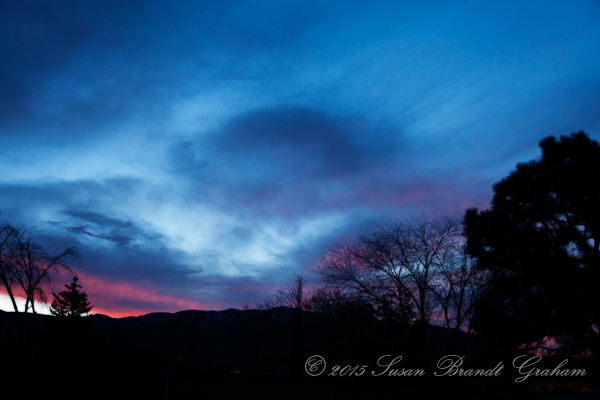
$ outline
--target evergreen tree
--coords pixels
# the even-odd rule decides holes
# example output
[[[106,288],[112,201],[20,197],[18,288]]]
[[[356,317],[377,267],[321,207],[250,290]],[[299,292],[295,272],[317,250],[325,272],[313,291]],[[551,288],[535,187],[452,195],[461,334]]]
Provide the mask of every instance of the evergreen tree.
[[[491,287],[476,309],[473,324],[476,330],[487,335],[501,337],[516,345],[542,343],[550,337],[576,353],[589,351],[600,356],[600,336],[597,331],[600,321],[598,281],[600,277],[600,159],[600,144],[581,131],[568,136],[548,137],[539,142],[542,152],[540,159],[518,164],[515,171],[493,186],[494,195],[490,210],[480,211],[474,208],[467,210],[464,223],[469,252],[477,258],[478,265],[492,274]]]
[[[91,327],[91,317],[89,313],[93,307],[89,303],[85,292],[81,291],[82,286],[78,284],[78,277],[74,275],[72,284],[65,285],[66,289],[57,294],[53,293],[54,299],[49,310],[54,317],[50,323],[45,338],[49,356],[55,364],[72,366],[76,363],[85,362],[90,352],[90,343],[88,333]]]
[[[87,299],[87,294],[78,290],[82,288],[78,283],[78,277],[75,275],[71,284],[65,286],[67,290],[61,291],[59,294],[53,293],[54,299],[52,302],[50,310],[51,314],[58,317],[87,317],[93,306],[91,306]]]

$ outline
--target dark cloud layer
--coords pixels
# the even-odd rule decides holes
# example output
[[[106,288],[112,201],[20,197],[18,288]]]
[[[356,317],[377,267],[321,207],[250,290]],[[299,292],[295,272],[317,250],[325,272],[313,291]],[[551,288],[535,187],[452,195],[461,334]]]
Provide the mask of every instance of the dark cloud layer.
[[[342,119],[331,116],[323,111],[301,107],[281,106],[250,111],[225,123],[217,130],[197,142],[182,142],[171,148],[173,170],[194,181],[209,201],[216,196],[222,204],[233,203],[232,208],[242,206],[247,209],[270,209],[274,214],[309,213],[330,208],[341,208],[349,206],[342,200],[345,196],[342,192],[357,190],[363,181],[383,172],[391,165],[402,166],[406,153],[401,152],[401,133],[385,127],[368,123],[364,117],[352,116]]]
[[[224,154],[230,163],[240,159],[247,160],[260,160],[266,164],[271,163],[276,170],[283,169],[286,174],[296,172],[302,178],[336,178],[359,174],[386,163],[397,148],[398,133],[387,131],[379,127],[369,127],[362,117],[348,117],[343,120],[332,118],[322,111],[297,107],[279,107],[250,112],[227,123],[217,132],[213,133],[218,154]],[[308,174],[313,176],[301,176]]]

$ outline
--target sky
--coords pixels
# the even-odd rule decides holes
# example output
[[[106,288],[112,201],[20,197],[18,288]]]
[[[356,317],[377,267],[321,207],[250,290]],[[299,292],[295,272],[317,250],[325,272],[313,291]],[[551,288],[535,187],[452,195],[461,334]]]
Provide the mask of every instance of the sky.
[[[468,207],[489,208],[493,184],[509,174],[518,162],[538,158],[540,139],[585,130],[593,139],[600,140],[600,4],[596,1],[317,1],[34,1],[0,2],[0,221],[32,228],[31,235],[51,254],[69,246],[79,247],[83,263],[73,268],[95,311],[117,317],[192,309],[219,310],[262,302],[272,293],[292,282],[294,274],[310,271],[335,242],[351,239],[363,227],[421,212],[461,216]],[[5,296],[0,293],[0,310],[12,310]],[[70,278],[62,276],[51,290],[58,291]]]

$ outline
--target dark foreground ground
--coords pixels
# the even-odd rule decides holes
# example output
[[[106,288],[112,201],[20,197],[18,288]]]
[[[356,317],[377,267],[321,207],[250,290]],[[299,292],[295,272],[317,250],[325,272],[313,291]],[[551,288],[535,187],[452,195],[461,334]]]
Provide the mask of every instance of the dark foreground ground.
[[[457,336],[441,327],[430,326],[427,332],[431,354],[428,364],[433,369],[437,359],[460,349],[465,355],[465,368],[491,368],[501,362],[507,367],[498,377],[434,377],[434,370],[427,370],[426,377],[371,377],[369,371],[381,371],[374,366],[381,355],[400,355],[404,357],[398,368],[416,368],[422,361],[412,327],[399,327],[359,318],[331,319],[305,314],[303,335],[295,336],[293,310],[282,308],[277,310],[186,311],[173,314],[157,313],[120,319],[97,315],[86,333],[76,336],[55,323],[53,317],[38,315],[35,345],[26,365],[19,349],[19,332],[14,314],[0,312],[0,399],[238,399],[296,399],[490,399],[600,399],[600,369],[593,359],[570,359],[568,367],[586,369],[587,375],[579,380],[532,378],[525,384],[515,384],[516,369],[510,367],[513,359],[521,354],[518,350],[492,343],[480,336],[463,334]],[[317,353],[327,359],[328,367],[324,375],[311,377],[304,373],[304,360]],[[328,377],[334,365],[357,366],[367,363],[367,372],[361,377],[342,376]],[[564,358],[549,357],[540,364],[540,368],[555,368]],[[276,373],[294,371],[304,375],[294,376]]]
[[[510,394],[497,387],[487,391],[483,388],[475,390],[457,379],[423,378],[323,377],[247,374],[204,374],[200,372],[132,369],[57,368],[22,366],[1,366],[0,371],[1,398],[38,399],[228,399],[232,398],[283,399],[352,399],[356,398],[373,399],[487,399],[530,398],[542,400],[551,399],[600,399],[600,392],[539,391]]]
[[[465,397],[448,391],[447,385],[444,387],[428,384],[425,379],[397,380],[369,378],[334,378],[280,375],[240,374],[217,374],[205,375],[191,371],[180,371],[116,369],[75,369],[19,367],[15,368],[1,367],[0,372],[2,386],[10,389],[7,398],[48,399],[201,399],[267,398],[292,399],[298,398],[315,399],[326,398],[330,399],[359,398],[371,399],[402,398],[458,399]]]

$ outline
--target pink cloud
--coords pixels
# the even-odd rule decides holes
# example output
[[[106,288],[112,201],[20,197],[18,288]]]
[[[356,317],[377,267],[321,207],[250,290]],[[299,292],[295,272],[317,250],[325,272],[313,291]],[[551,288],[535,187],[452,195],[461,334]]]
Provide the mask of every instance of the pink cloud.
[[[94,312],[116,317],[143,315],[152,312],[174,312],[192,309],[219,309],[220,304],[212,302],[202,303],[184,294],[180,296],[164,293],[160,293],[158,287],[145,282],[135,283],[131,282],[110,280],[85,272],[79,272],[78,275],[84,291],[88,294],[88,299],[94,307]]]

